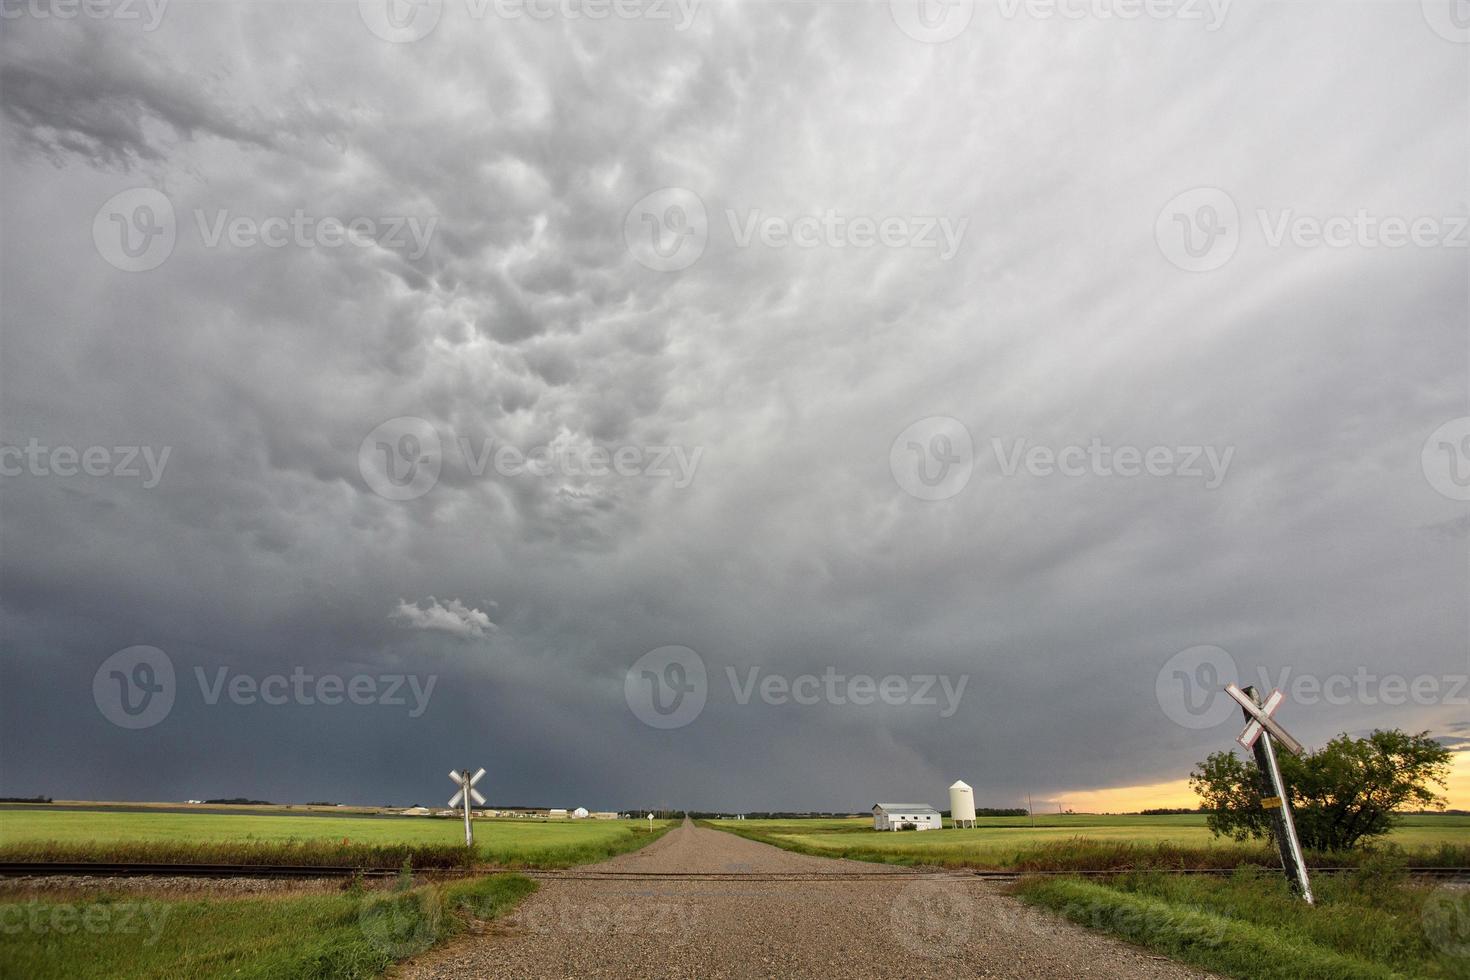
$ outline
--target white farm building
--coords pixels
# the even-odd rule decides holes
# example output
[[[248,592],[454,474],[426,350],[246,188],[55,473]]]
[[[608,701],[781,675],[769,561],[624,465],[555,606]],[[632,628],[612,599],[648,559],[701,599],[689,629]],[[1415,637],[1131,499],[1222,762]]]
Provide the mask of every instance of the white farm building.
[[[940,812],[928,805],[905,803],[878,803],[872,809],[875,830],[885,831],[911,828],[919,831],[943,828]]]

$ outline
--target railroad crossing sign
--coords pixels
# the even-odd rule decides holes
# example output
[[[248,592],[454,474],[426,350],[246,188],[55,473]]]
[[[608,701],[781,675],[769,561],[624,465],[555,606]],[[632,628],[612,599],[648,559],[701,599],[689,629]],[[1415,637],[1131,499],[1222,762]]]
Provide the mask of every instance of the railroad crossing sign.
[[[1263,705],[1259,704],[1233,683],[1226,686],[1226,693],[1241,706],[1249,722],[1237,740],[1244,748],[1252,749],[1263,730],[1269,731],[1282,746],[1295,755],[1301,755],[1304,747],[1271,717],[1284,700],[1284,696],[1280,690],[1273,690]]]
[[[1272,716],[1285,699],[1280,690],[1274,690],[1263,705],[1253,687],[1241,689],[1232,683],[1225,688],[1227,694],[1240,705],[1248,724],[1237,740],[1245,747],[1252,750],[1261,776],[1262,807],[1271,815],[1275,839],[1288,882],[1308,904],[1313,904],[1312,892],[1291,809],[1289,793],[1279,768],[1274,743],[1278,741],[1293,754],[1301,754],[1304,750],[1302,744],[1284,730]]]
[[[479,768],[472,776],[468,770],[451,770],[448,777],[460,788],[447,803],[451,809],[463,804],[466,846],[472,846],[473,842],[471,819],[471,800],[475,804],[482,805],[487,801],[474,787],[485,774],[485,769]]]

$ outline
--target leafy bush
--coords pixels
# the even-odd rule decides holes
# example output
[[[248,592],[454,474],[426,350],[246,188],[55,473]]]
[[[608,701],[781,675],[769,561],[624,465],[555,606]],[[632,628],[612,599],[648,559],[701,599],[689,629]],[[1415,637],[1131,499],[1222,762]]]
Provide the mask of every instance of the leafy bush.
[[[1451,753],[1427,734],[1377,730],[1364,739],[1341,734],[1320,750],[1300,757],[1282,752],[1279,759],[1282,776],[1290,791],[1295,823],[1303,848],[1325,851],[1347,851],[1368,840],[1387,834],[1395,826],[1398,810],[1445,806],[1433,786],[1444,787]],[[1199,764],[1190,776],[1191,786],[1204,800],[1208,826],[1217,835],[1241,841],[1270,837],[1273,817],[1262,805],[1262,775],[1253,761],[1244,761],[1231,752],[1216,752]]]

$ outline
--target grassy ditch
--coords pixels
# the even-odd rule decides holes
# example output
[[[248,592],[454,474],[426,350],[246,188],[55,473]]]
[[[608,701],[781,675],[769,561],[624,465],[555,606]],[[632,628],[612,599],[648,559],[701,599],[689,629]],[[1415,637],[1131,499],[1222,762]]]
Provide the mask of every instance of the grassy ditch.
[[[407,877],[389,891],[373,891],[354,884],[337,893],[253,898],[162,900],[131,894],[106,894],[80,901],[0,900],[0,975],[40,980],[67,980],[79,974],[133,980],[161,977],[199,978],[227,976],[244,980],[273,980],[280,977],[344,980],[375,977],[400,960],[413,956],[479,922],[501,917],[537,887],[532,880],[512,873],[447,883],[413,886]]]
[[[1279,872],[1245,868],[1226,878],[1141,873],[1101,882],[1064,877],[1024,878],[1013,887],[1020,897],[1084,926],[1105,931],[1165,955],[1227,976],[1265,980],[1342,980],[1403,977],[1470,978],[1470,897],[1463,891],[1412,882],[1380,859],[1351,874],[1315,880],[1316,905],[1310,907],[1293,896]]]

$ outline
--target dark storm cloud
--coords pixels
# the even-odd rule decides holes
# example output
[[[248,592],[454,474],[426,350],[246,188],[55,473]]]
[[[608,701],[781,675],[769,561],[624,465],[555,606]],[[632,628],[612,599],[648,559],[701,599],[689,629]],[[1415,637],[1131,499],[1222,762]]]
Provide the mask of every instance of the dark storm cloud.
[[[1247,673],[1464,675],[1470,648],[1464,504],[1434,492],[1419,463],[1427,434],[1468,411],[1465,250],[1268,247],[1254,213],[1464,215],[1467,171],[1466,50],[1431,31],[1416,5],[1237,4],[1218,32],[1193,23],[1008,20],[984,6],[968,32],[940,46],[911,40],[883,5],[710,5],[681,33],[665,22],[480,22],[452,3],[432,35],[407,45],[381,42],[348,4],[178,4],[151,33],[108,22],[8,21],[4,41],[3,445],[171,447],[157,487],[124,477],[6,475],[0,489],[5,645],[4,792],[139,798],[226,796],[432,803],[449,766],[486,764],[497,801],[592,806],[861,807],[880,797],[931,800],[964,777],[988,806],[1080,789],[1176,779],[1235,732],[1178,726],[1156,702],[1155,676],[1176,651],[1215,643]],[[1223,480],[1004,474],[1010,445],[1084,446],[1095,437],[1115,446],[1233,449]],[[753,215],[791,219],[831,210],[850,216],[965,219],[957,249],[740,246],[737,229]],[[291,675],[435,678],[428,706],[207,703],[197,677]],[[927,706],[740,702],[752,668],[758,677],[940,675],[967,683],[952,714]],[[256,221],[305,216],[434,222],[427,248],[208,245],[218,215]],[[1237,256],[1217,271],[1185,272],[1160,252],[1154,222],[1172,196],[1201,185],[1227,190],[1245,227]],[[176,706],[157,726],[129,732],[99,713],[91,684],[105,657],[138,643],[164,649],[180,676]],[[177,217],[178,244],[158,268],[129,274],[106,263],[93,242],[94,215],[111,196],[136,185],[164,191]],[[975,475],[952,499],[920,501],[896,482],[888,451],[909,424],[932,415],[961,419],[975,440]],[[709,214],[708,245],[688,269],[660,273],[633,260],[623,227],[633,203],[665,186],[694,190]],[[651,729],[624,702],[627,668],[645,652],[674,643],[697,650],[709,672],[708,704],[685,728]],[[420,418],[441,444],[433,489],[405,501],[376,494],[363,472],[364,441],[382,422]],[[1467,711],[1443,700],[1425,705],[1294,703],[1285,710],[1305,740],[1381,724],[1447,732]],[[591,445],[643,453],[628,474],[556,465],[544,476],[496,463],[495,450],[546,447],[582,463]],[[686,483],[648,471],[660,447],[699,455]]]
[[[18,41],[8,46],[5,66],[0,67],[0,91],[11,134],[55,160],[74,155],[100,166],[126,168],[139,162],[160,163],[166,160],[169,142],[209,135],[243,143],[265,145],[269,139],[261,128],[235,116],[209,88],[219,88],[220,80],[189,76],[127,44],[118,44],[114,30],[86,24],[56,31],[19,31],[29,42],[23,49]]]

